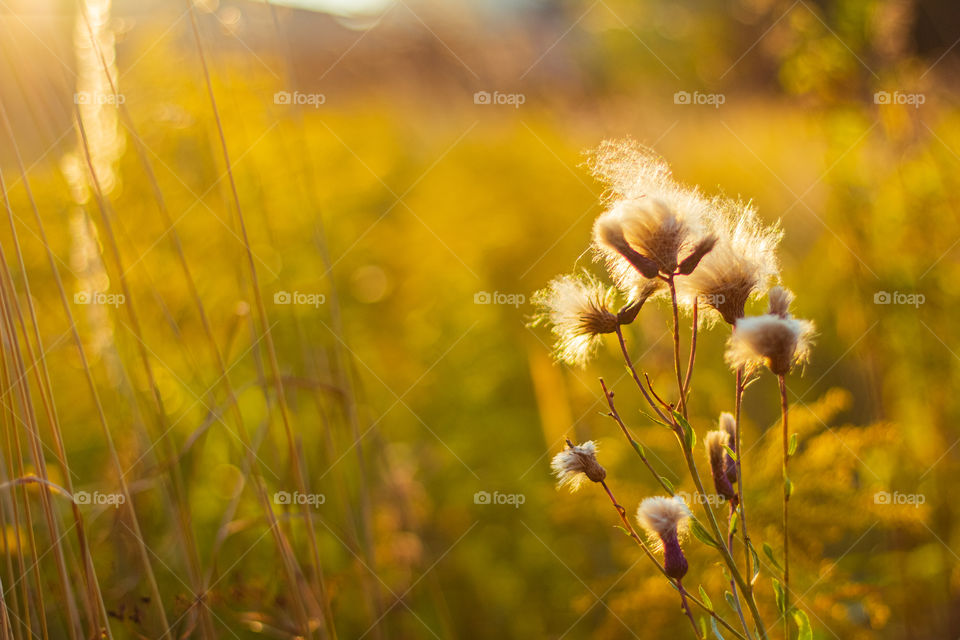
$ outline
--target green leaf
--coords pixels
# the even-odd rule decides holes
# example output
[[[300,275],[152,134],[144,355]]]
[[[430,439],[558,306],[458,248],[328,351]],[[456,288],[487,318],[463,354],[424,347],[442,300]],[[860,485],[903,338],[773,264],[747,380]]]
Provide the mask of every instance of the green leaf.
[[[709,610],[713,611],[713,607],[712,602],[704,589],[701,584],[699,587],[699,591],[701,599],[706,606]]]
[[[731,447],[727,445],[722,445],[726,452],[731,458],[735,463],[738,459],[737,455]]]
[[[764,542],[762,546],[764,552],[774,566],[782,573],[783,571],[782,567],[776,559],[772,547],[768,543]]]
[[[670,425],[642,410],[639,412],[653,422],[663,427],[672,431],[674,428]]]
[[[778,610],[781,614],[785,614],[785,593],[784,588],[781,582],[775,578],[772,581]]]
[[[812,640],[813,636],[812,629],[809,619],[806,613],[799,609],[793,609],[791,613],[798,628],[799,632],[797,640]]]
[[[668,488],[672,495],[676,493],[674,486],[666,477],[660,475],[660,479],[663,484]]]
[[[729,591],[725,591],[724,594],[725,599],[729,606],[735,611],[737,611],[737,604],[736,599],[733,594]]]
[[[728,535],[733,535],[735,532],[738,524],[739,518],[739,513],[735,511],[732,515],[729,521],[728,528]]]
[[[645,451],[642,445],[635,441],[631,440],[631,444],[640,457],[645,459]]]
[[[797,450],[798,442],[798,433],[793,433],[790,437],[788,448],[788,455],[793,456]]]
[[[615,525],[615,528],[619,530],[627,536],[632,538],[632,534],[624,527],[619,525]]]
[[[759,575],[760,571],[760,563],[758,555],[752,543],[753,542],[748,542],[748,548],[752,558],[753,574],[751,577],[750,582],[751,585],[755,583]]]
[[[794,490],[794,486],[791,480],[787,477],[784,478],[785,497],[788,498],[792,496]]]
[[[690,529],[694,536],[703,543],[718,549],[721,548],[718,542],[714,540],[708,532],[696,518],[692,517],[690,519]]]
[[[718,627],[717,623],[715,619],[711,617],[711,624],[712,630],[717,639],[718,640],[725,640],[721,634]]]
[[[700,638],[707,638],[707,625],[704,616],[699,616]]]
[[[681,427],[684,437],[684,442],[687,449],[691,451],[693,450],[696,444],[697,440],[695,432],[693,428],[687,420],[678,411],[672,411],[674,418]]]

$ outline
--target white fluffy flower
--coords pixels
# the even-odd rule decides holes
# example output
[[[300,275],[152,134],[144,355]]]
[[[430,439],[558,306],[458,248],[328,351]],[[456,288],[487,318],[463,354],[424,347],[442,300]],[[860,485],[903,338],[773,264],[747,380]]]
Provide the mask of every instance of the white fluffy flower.
[[[555,354],[557,359],[572,365],[584,366],[595,353],[600,343],[602,334],[615,332],[618,326],[617,316],[609,310],[614,301],[615,291],[612,287],[607,287],[585,273],[582,277],[567,275],[555,279],[545,288],[534,295],[533,302],[542,309],[533,324],[546,323],[550,325],[556,338]]]
[[[598,462],[596,458],[596,444],[591,440],[579,445],[573,445],[568,439],[566,448],[555,456],[551,463],[551,467],[558,480],[558,489],[568,485],[571,492],[577,491],[585,478],[593,482],[599,482],[605,479],[606,471]]]
[[[785,318],[775,314],[763,315],[737,319],[729,341],[725,357],[728,363],[735,369],[742,365],[748,373],[765,364],[776,375],[786,375],[794,365],[808,362],[814,331],[814,324],[810,321],[789,317]]]

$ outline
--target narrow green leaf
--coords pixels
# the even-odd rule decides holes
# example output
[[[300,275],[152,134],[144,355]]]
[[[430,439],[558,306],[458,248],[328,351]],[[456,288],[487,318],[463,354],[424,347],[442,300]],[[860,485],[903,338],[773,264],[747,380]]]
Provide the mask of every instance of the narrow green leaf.
[[[784,478],[785,496],[788,498],[792,496],[794,490],[794,486],[792,482],[789,478]]]
[[[701,615],[699,618],[700,638],[707,638],[707,626],[705,618]]]
[[[735,463],[738,459],[737,455],[731,447],[727,445],[722,445],[726,452],[731,458]]]
[[[735,511],[732,515],[729,521],[728,528],[728,535],[733,535],[736,531],[739,520],[739,512]]]
[[[704,589],[701,584],[699,587],[699,591],[701,599],[706,606],[709,610],[713,611],[713,607],[712,602]]]
[[[812,629],[808,616],[803,610],[797,609],[793,609],[791,613],[797,626],[799,631],[797,640],[812,640],[813,636]]]
[[[788,455],[793,456],[797,450],[798,442],[798,433],[793,433],[790,437],[788,448]]]
[[[674,486],[666,477],[660,475],[660,479],[663,484],[668,488],[672,495],[676,493]]]
[[[618,525],[614,525],[616,529],[620,530],[623,533],[629,537],[632,537],[632,535],[625,527]]]
[[[779,563],[776,559],[772,547],[768,543],[764,542],[762,546],[764,552],[774,566],[782,573],[783,569]]]
[[[693,428],[687,420],[677,411],[672,412],[674,418],[681,427],[683,432],[685,445],[688,450],[692,451],[696,444],[697,440],[695,432]]]
[[[720,549],[719,543],[713,539],[706,529],[703,526],[696,518],[690,517],[690,529],[694,536],[703,543],[718,549]]]
[[[718,627],[717,623],[715,619],[711,617],[711,624],[712,630],[717,640],[725,640],[721,634]]]
[[[781,614],[785,614],[785,594],[783,586],[781,582],[775,578],[772,581],[778,610]]]
[[[630,441],[633,447],[640,457],[645,459],[645,451],[642,445],[635,441]]]
[[[760,571],[760,563],[758,555],[752,543],[748,543],[748,548],[751,555],[753,571],[753,574],[750,579],[750,583],[751,585],[755,583],[759,575]]]
[[[642,410],[639,412],[653,422],[663,427],[672,431],[673,427],[670,425],[657,418]]]
[[[733,594],[729,591],[725,591],[724,594],[725,599],[729,606],[735,611],[737,611],[737,604],[736,599]]]

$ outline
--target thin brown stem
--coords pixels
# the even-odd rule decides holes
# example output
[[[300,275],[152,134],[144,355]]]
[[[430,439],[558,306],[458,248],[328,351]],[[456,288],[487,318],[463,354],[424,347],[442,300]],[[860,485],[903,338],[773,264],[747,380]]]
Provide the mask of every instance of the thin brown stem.
[[[736,373],[735,408],[736,467],[737,473],[737,493],[739,497],[740,525],[744,542],[745,564],[747,577],[753,575],[751,570],[752,558],[750,551],[750,539],[748,534],[743,486],[742,457],[743,453],[741,431],[741,415],[744,386],[744,367],[740,366]]]
[[[790,640],[790,629],[789,614],[790,610],[789,597],[789,547],[788,524],[788,506],[791,490],[791,485],[788,473],[789,448],[788,411],[787,393],[784,375],[778,375],[782,419],[782,456],[783,478],[783,502],[782,525],[784,570],[783,597],[783,610],[784,636],[785,640]]]
[[[680,594],[682,607],[694,631],[695,636],[698,640],[702,637],[694,619],[687,600],[687,593],[682,584],[681,579],[676,579],[676,585]]]
[[[671,422],[671,419],[661,412],[659,408],[654,402],[645,388],[634,366],[624,339],[621,327],[618,325],[616,331],[623,356],[628,367],[636,384],[639,388],[642,394],[656,414],[665,422]]]
[[[750,632],[743,613],[742,606],[738,589],[735,580],[731,577],[730,584],[731,590],[736,606],[736,610],[742,626],[748,638],[750,638]],[[727,546],[731,556],[733,555],[734,535],[734,531],[728,524]],[[730,506],[730,512],[729,517],[731,522],[737,512],[736,506],[731,501]]]
[[[690,352],[687,369],[683,385],[683,390],[684,404],[686,407],[687,398],[689,394],[693,371],[695,363],[696,351],[697,346],[699,305],[694,303],[692,315],[691,334],[691,343]]]
[[[675,283],[672,275],[667,280],[671,295],[671,299],[673,322],[674,365],[678,388],[678,408],[684,417],[687,418],[687,412],[685,400],[685,388],[681,371],[680,356],[680,342],[679,311]]]
[[[662,477],[658,474],[644,454],[642,446],[633,438],[620,416],[614,404],[614,393],[608,390],[603,379],[604,378],[600,378],[600,383],[610,409],[609,416],[614,419],[619,426],[621,430],[645,465],[660,485],[663,488],[672,496],[674,493],[673,489],[663,481]]]

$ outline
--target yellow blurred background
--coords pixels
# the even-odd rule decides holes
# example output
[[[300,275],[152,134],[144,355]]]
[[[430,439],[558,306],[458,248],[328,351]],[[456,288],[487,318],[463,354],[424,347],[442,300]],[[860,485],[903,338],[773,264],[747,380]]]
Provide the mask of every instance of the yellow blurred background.
[[[590,179],[583,154],[604,139],[631,136],[665,156],[682,182],[754,201],[765,221],[782,220],[782,281],[797,293],[796,311],[819,326],[812,363],[789,381],[794,427],[800,434],[793,501],[793,598],[810,614],[815,638],[955,638],[960,636],[960,512],[950,499],[960,470],[956,303],[960,281],[960,112],[957,105],[960,15],[947,0],[546,1],[299,3],[124,0],[0,0],[0,95],[11,126],[0,135],[0,163],[13,227],[0,223],[6,307],[13,290],[26,315],[4,326],[3,482],[39,471],[27,452],[25,386],[32,387],[48,480],[62,485],[66,473],[41,405],[36,369],[47,370],[75,490],[117,492],[119,482],[84,374],[91,373],[131,491],[170,627],[177,636],[295,636],[294,608],[233,420],[234,404],[249,432],[269,495],[297,488],[295,457],[311,490],[324,497],[309,528],[297,509],[276,508],[306,575],[321,579],[340,638],[666,638],[688,633],[671,589],[619,532],[615,515],[592,485],[572,496],[555,490],[548,464],[564,438],[597,440],[610,479],[627,510],[658,490],[605,413],[599,375],[617,392],[618,409],[677,488],[693,490],[669,435],[646,420],[612,342],[585,371],[552,363],[549,332],[529,327],[531,294],[561,272],[595,267],[587,250],[603,187]],[[0,567],[14,637],[67,635],[70,616],[55,604],[61,585],[37,485],[7,485],[0,501],[7,541]],[[116,637],[159,637],[164,631],[133,541],[128,511],[92,504],[81,509],[108,621]],[[776,383],[767,375],[746,392],[744,441],[755,456],[744,480],[756,537],[778,547],[779,481]],[[732,404],[733,379],[723,362],[725,327],[701,335],[690,418],[701,435]],[[629,337],[640,366],[667,386],[673,371],[668,312],[645,308]],[[68,498],[52,497],[73,591],[82,592],[82,557]],[[702,585],[721,608],[726,580],[710,554],[691,543],[689,589]],[[30,186],[89,363],[81,361],[25,186]],[[236,187],[234,195],[191,21],[195,19]],[[103,208],[91,183],[78,118],[104,194]],[[201,301],[227,376],[218,370],[196,301]],[[478,493],[522,495],[522,505],[484,504]],[[758,586],[764,612],[776,612],[768,574]],[[120,252],[116,261],[102,213],[105,209]],[[39,343],[33,332],[27,301],[35,305]],[[96,629],[79,604],[81,628]],[[31,504],[34,527],[18,523]]]

